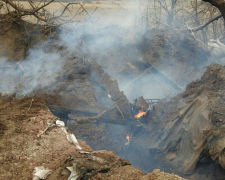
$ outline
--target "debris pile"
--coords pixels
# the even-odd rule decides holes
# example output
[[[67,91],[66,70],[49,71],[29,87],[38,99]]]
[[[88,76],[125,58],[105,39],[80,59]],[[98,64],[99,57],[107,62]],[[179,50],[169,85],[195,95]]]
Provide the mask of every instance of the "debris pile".
[[[91,44],[96,43],[96,48],[94,49],[88,46],[92,56],[98,63],[112,78],[117,79],[121,90],[123,90],[130,102],[140,96],[147,98],[163,99],[166,96],[172,97],[182,91],[188,83],[199,78],[200,78],[204,71],[203,67],[209,64],[210,60],[210,54],[206,46],[199,42],[190,33],[182,33],[179,31],[172,31],[169,29],[160,30],[156,29],[152,29],[143,34],[139,32],[134,32],[134,37],[129,37],[126,30],[124,34],[120,27],[113,26],[94,33],[94,35],[89,35],[95,37],[96,33],[98,38],[94,43],[91,38],[87,39],[87,44]],[[121,43],[126,38],[136,40],[127,44]],[[111,44],[106,40],[111,39],[114,37],[116,37]],[[107,41],[110,47],[106,46],[104,50],[104,43]],[[131,28],[130,27],[129,32],[136,31]],[[97,50],[99,46],[102,50]]]
[[[225,171],[220,171],[220,169],[225,167],[223,152],[225,149],[224,142],[224,125],[225,121],[224,114],[225,101],[224,97],[225,67],[214,63],[209,66],[200,80],[197,80],[189,84],[184,92],[171,99],[169,102],[164,103],[160,103],[154,106],[154,109],[150,111],[149,120],[150,125],[158,129],[153,131],[154,135],[152,139],[148,142],[149,146],[149,152],[154,156],[156,161],[162,160],[164,165],[169,164],[177,170],[186,174],[198,174],[194,171],[201,172],[204,168],[206,169],[211,168],[219,163],[220,167],[215,168],[213,172],[207,171],[203,172],[210,178],[215,178],[219,179]],[[213,173],[218,175],[214,177]]]

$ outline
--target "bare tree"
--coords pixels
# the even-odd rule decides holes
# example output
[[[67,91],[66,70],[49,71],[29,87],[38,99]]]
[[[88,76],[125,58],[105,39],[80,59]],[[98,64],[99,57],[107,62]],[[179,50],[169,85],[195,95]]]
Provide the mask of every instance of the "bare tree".
[[[225,1],[223,0],[203,0],[201,1],[208,2],[212,5],[218,8],[222,15],[225,20]]]
[[[7,13],[11,16],[16,17],[21,19],[22,17],[31,16],[35,17],[37,20],[45,23],[50,26],[59,26],[63,24],[68,23],[83,21],[91,18],[91,16],[97,8],[92,12],[89,14],[82,3],[79,2],[69,3],[65,5],[61,3],[60,3],[63,7],[63,8],[62,12],[57,15],[48,11],[46,8],[48,6],[56,0],[51,0],[48,2],[41,1],[37,3],[35,3],[31,0],[27,0],[30,6],[30,8],[25,8],[21,6],[20,2],[16,3],[15,1],[7,0],[0,0],[4,2],[0,5],[0,7],[5,6],[7,10]],[[76,17],[83,13],[87,14],[86,15],[86,18],[82,19],[76,19]],[[71,12],[71,7],[73,10],[74,6],[78,6],[76,12]],[[70,18],[65,14],[68,12],[71,14]]]
[[[167,23],[170,25],[172,25],[173,20],[174,18],[174,14],[175,6],[177,2],[177,0],[171,0],[171,7],[169,12],[168,15]]]

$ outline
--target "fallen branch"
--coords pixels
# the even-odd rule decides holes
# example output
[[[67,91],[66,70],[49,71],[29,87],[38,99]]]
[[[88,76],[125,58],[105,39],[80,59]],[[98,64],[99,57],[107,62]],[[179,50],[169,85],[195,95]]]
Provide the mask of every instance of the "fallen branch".
[[[126,86],[123,88],[125,89],[138,79],[142,76],[149,70],[154,66],[151,66],[151,67],[147,69],[140,75],[132,81]]]
[[[38,134],[37,137],[39,137],[45,133],[49,128],[55,126],[55,124],[49,123],[47,127],[46,127],[44,131]]]
[[[56,124],[53,124],[53,121],[59,118],[55,117],[53,120],[46,124],[48,124],[48,125],[43,132],[40,133],[36,136],[39,137],[45,133],[50,127],[56,126]]]
[[[124,116],[120,109],[119,108],[117,104],[117,102],[115,102],[115,104],[122,117],[124,118]]]
[[[116,106],[118,110],[121,114],[121,115],[124,119],[124,116],[120,109],[119,108],[117,104],[119,102],[114,102],[114,104],[109,108],[110,109],[104,110],[99,114],[95,116],[91,117],[81,117],[77,119],[77,122],[81,124],[81,123],[85,123],[89,121],[89,123],[91,119],[92,120],[98,119],[108,111],[114,107],[115,106]],[[94,120],[93,122],[95,122]]]
[[[95,116],[91,117],[81,117],[77,119],[77,122],[81,124],[84,123],[86,123],[88,120],[90,123],[90,120],[94,120],[99,118],[109,110],[110,109],[106,110],[103,111],[99,114]]]
[[[224,17],[222,15],[218,15],[218,16],[209,21],[203,25],[200,26],[194,29],[190,29],[189,27],[189,31],[191,32],[195,32],[201,30],[207,26],[211,23],[221,18],[222,17]]]
[[[107,113],[107,110],[104,110],[103,112],[96,116],[92,117],[89,118],[91,119],[97,119],[101,117],[106,111]]]

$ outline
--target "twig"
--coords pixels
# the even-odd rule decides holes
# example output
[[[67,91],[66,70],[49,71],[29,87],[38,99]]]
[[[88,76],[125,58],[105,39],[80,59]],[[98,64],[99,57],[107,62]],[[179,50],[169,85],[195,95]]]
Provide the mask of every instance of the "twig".
[[[206,44],[200,40],[195,37],[194,32],[193,34],[191,27],[190,29],[187,24],[187,27],[190,31],[191,33],[191,34],[196,41],[203,44],[208,50],[215,61],[217,61],[215,57],[214,57],[212,53]]]
[[[69,6],[74,4],[77,5],[81,3],[68,3],[66,6],[64,5],[60,2],[60,4],[64,6],[64,8],[62,12],[58,17],[61,17],[65,12],[67,10],[72,14],[68,8]]]
[[[151,67],[147,69],[140,75],[128,84],[128,85],[123,88],[124,89],[125,89],[129,86],[135,81],[145,74],[148,70],[149,70],[154,66],[151,66]]]
[[[51,127],[55,126],[55,124],[49,123],[47,127],[46,127],[44,131],[38,134],[37,137],[39,137],[43,134]]]
[[[10,15],[9,17],[5,19],[1,19],[0,22],[2,21],[6,21],[12,17]]]
[[[104,110],[104,111],[96,116],[90,117],[87,119],[96,119],[100,118],[103,114],[106,114],[104,113],[108,111],[109,110]]]
[[[104,114],[115,106],[116,106],[119,111],[121,114],[123,118],[124,118],[123,114],[119,108],[117,104],[117,102],[113,102],[115,103],[109,108],[110,109],[104,110],[99,114],[95,116],[91,117],[80,117],[77,119],[77,123],[78,122],[82,123],[80,122],[84,123],[85,121],[97,119],[99,118]]]
[[[27,114],[27,113],[30,109],[32,105],[32,103],[34,99],[32,97],[31,103],[27,111],[26,112],[26,116]]]
[[[36,9],[34,9],[33,13],[32,11],[33,14],[37,12],[41,9],[42,9],[52,3],[54,0],[52,0],[42,6]]]
[[[115,102],[115,104],[122,117],[124,118],[124,116],[120,109],[119,108],[117,104],[117,102]]]
[[[29,33],[25,25],[22,23],[23,26],[25,30],[28,37],[29,37]]]
[[[36,136],[39,137],[43,134],[51,127],[56,126],[56,124],[53,124],[53,121],[59,118],[55,117],[53,120],[46,124],[48,124],[48,125],[43,132],[40,133]]]
[[[109,109],[108,110],[104,110],[99,114],[95,116],[91,117],[79,117],[77,120],[78,123],[86,123],[84,122],[88,121],[100,118],[104,113],[105,115],[105,111],[106,113]]]

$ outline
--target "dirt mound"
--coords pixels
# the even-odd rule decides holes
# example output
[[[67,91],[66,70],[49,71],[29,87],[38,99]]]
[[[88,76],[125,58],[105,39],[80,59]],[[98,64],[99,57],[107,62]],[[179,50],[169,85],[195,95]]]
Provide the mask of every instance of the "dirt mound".
[[[146,98],[162,98],[168,96],[172,97],[178,94],[188,83],[201,77],[204,71],[203,67],[209,64],[209,53],[206,47],[198,41],[190,34],[177,31],[152,29],[143,34],[134,28],[124,29],[118,26],[110,26],[88,35],[85,39],[88,49],[91,55],[98,63],[113,79],[117,79],[121,90],[123,90],[131,103],[136,97],[143,96]],[[125,40],[129,42],[124,43]]]
[[[46,40],[47,36],[49,35],[50,29],[43,26],[31,24],[28,23],[19,19],[20,18],[16,19],[15,12],[11,12],[10,14],[1,14],[0,17],[1,21],[0,22],[0,39],[1,43],[0,50],[0,54],[2,58],[6,58],[9,61],[19,61],[23,60],[28,56],[28,52],[30,48],[34,46],[43,40]]]
[[[77,147],[72,144],[67,140],[66,135],[62,128],[57,126],[50,127],[42,136],[36,136],[43,132],[50,122],[54,124],[57,119],[48,109],[44,101],[37,98],[0,98],[0,110],[1,116],[0,123],[1,127],[0,150],[0,161],[1,167],[0,174],[0,178],[5,180],[18,179],[32,179],[34,168],[42,166],[46,169],[51,170],[50,175],[45,179],[68,179],[70,172],[66,171],[66,167],[72,167],[76,166],[76,171],[78,175],[79,179],[131,179],[178,179],[183,179],[173,174],[172,175],[156,170],[150,174],[144,175],[144,173],[130,165],[129,161],[120,158],[112,152],[104,151],[94,151],[82,141],[78,140],[82,150],[77,149]]]
[[[224,168],[223,153],[225,148],[223,140],[224,138],[224,97],[223,91],[224,87],[224,77],[225,67],[214,63],[209,66],[200,80],[197,80],[189,84],[184,92],[173,98],[167,103],[156,105],[150,113],[150,118],[154,120],[149,119],[150,124],[159,124],[154,127],[160,129],[160,131],[156,133],[151,141],[149,150],[152,155],[160,157],[157,161],[164,158],[164,164],[170,164],[175,167],[179,171],[181,171],[186,174],[193,174],[195,171],[200,172],[213,166],[217,166],[215,162],[220,164],[221,166],[216,169],[212,172],[204,172],[212,179],[220,179],[224,171],[220,171],[219,169]]]
[[[155,66],[160,70],[165,73],[167,77],[175,82],[181,86],[186,86],[186,84],[200,77],[203,72],[202,67],[207,64],[208,58],[208,52],[207,48],[198,41],[195,40],[194,37],[187,33],[182,33],[178,31],[164,30],[159,31],[155,29],[147,32],[142,38],[139,48],[143,55],[143,60],[144,64],[151,64]]]

